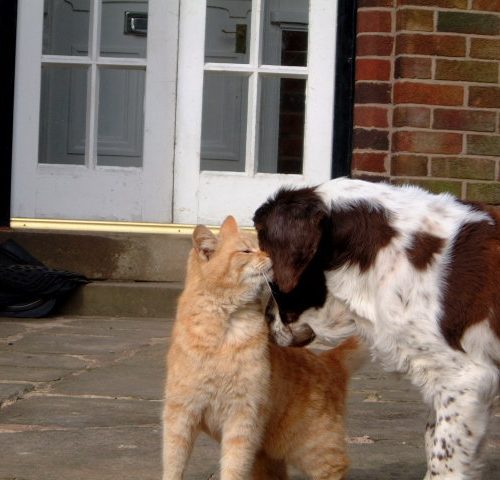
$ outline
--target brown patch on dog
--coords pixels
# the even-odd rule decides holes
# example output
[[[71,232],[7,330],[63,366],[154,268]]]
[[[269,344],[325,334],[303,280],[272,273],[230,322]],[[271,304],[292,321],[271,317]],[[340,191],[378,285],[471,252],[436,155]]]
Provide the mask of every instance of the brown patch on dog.
[[[382,207],[374,206],[364,201],[331,213],[331,246],[332,250],[329,265],[329,269],[336,269],[345,264],[358,265],[361,272],[367,271],[373,264],[380,250],[389,244],[391,240],[396,234],[395,229],[390,225],[388,214]]]
[[[367,271],[374,262],[379,251],[388,244],[397,233],[389,222],[389,216],[383,208],[362,201],[338,210],[329,210],[313,187],[301,189],[281,189],[257,210],[253,217],[259,240],[260,248],[269,254],[273,264],[274,277],[277,288],[275,294],[282,320],[286,324],[295,322],[302,312],[312,307],[319,308],[323,306],[327,294],[325,271],[338,268],[346,264],[358,265],[362,272]]]
[[[444,248],[444,239],[440,238],[428,233],[420,232],[415,234],[413,239],[412,246],[406,249],[406,252],[409,260],[417,270],[424,270],[432,263],[435,254],[438,254]]]
[[[500,339],[500,283],[499,279],[500,265],[500,214],[492,209],[483,208],[493,217],[494,225],[487,221],[476,222],[463,225],[456,238],[452,249],[445,293],[443,301],[444,313],[441,322],[441,330],[446,340],[454,349],[463,350],[460,342],[466,328],[488,318],[491,329]]]
[[[254,222],[258,235],[260,248],[269,254],[273,263],[273,268],[275,281],[281,291],[286,293],[292,291],[297,285],[302,274],[316,254],[322,237],[328,213],[327,208],[313,188],[292,189],[282,188],[256,211],[254,218]]]

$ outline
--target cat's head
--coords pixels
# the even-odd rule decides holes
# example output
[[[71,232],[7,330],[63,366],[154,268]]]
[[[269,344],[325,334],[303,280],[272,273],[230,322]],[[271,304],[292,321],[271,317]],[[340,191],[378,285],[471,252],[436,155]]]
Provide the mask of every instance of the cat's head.
[[[236,221],[232,216],[228,216],[223,222],[218,236],[214,235],[206,226],[198,225],[193,232],[193,249],[191,254],[187,280],[202,281],[205,287],[218,294],[230,297],[239,304],[256,301],[262,294],[265,286],[272,276],[271,261],[268,255],[259,249],[257,238],[249,232],[241,231]]]

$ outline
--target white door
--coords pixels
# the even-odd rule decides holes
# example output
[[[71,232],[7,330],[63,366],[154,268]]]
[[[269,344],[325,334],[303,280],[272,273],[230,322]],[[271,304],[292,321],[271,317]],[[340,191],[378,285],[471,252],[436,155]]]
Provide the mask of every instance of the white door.
[[[180,7],[176,142],[174,169],[174,222],[179,223],[202,223],[217,224],[228,214],[234,214],[243,224],[250,225],[253,213],[263,200],[282,184],[311,185],[331,179],[335,50],[337,1],[331,0],[181,0]]]
[[[150,222],[172,222],[173,165],[178,24],[178,0],[19,0],[13,157],[13,217]]]

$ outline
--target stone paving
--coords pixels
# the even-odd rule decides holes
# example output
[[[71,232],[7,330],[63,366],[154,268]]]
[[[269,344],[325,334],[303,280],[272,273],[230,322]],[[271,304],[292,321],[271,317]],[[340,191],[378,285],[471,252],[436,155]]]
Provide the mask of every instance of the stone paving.
[[[50,319],[0,320],[0,480],[54,480],[161,479],[161,438],[160,419],[164,373],[164,358],[172,320],[137,318],[54,317]],[[377,365],[368,364],[352,380],[347,424],[349,447],[352,464],[348,480],[421,480],[425,472],[423,439],[426,411],[415,392],[405,380],[383,373]],[[187,480],[206,480],[217,468],[219,447],[204,435],[196,444],[186,476]],[[484,479],[495,480],[500,469],[500,408],[496,408],[491,427],[491,435],[486,448],[487,468]]]

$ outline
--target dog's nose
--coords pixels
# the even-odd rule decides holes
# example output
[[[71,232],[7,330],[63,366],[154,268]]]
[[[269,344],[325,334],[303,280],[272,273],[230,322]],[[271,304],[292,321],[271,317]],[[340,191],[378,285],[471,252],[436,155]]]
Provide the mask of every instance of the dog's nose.
[[[299,315],[293,312],[288,312],[284,314],[280,312],[280,318],[283,323],[287,325],[293,323],[297,321],[299,317]]]

